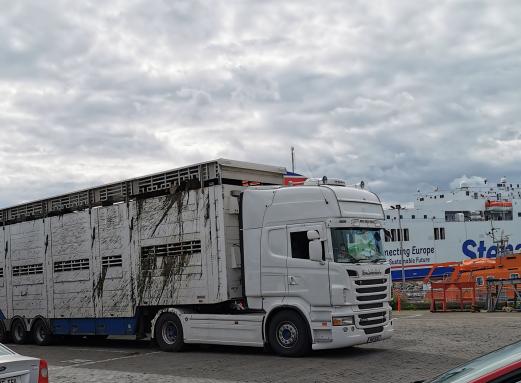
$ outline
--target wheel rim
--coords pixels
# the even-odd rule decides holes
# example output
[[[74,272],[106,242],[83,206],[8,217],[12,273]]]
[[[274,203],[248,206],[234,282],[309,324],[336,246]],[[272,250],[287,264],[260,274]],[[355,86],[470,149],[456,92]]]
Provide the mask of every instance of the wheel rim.
[[[165,342],[166,343],[170,345],[176,343],[178,335],[178,331],[177,326],[174,321],[168,321],[163,324],[162,329],[162,337]]]
[[[291,322],[284,322],[278,327],[277,334],[277,340],[280,345],[285,348],[291,348],[297,343],[298,339],[298,328]]]

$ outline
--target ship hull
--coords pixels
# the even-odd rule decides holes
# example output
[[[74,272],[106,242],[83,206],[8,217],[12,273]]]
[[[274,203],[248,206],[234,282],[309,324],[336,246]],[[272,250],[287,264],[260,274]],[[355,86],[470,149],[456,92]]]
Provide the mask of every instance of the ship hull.
[[[398,231],[400,227],[408,230],[408,240],[402,237],[402,242],[397,240],[384,242],[384,251],[392,266],[392,276],[394,280],[402,279],[402,269],[406,279],[422,278],[426,275],[433,264],[452,262],[459,262],[467,259],[486,258],[495,258],[497,254],[497,247],[489,233],[494,229],[496,236],[509,236],[509,243],[507,249],[513,251],[521,251],[521,227],[517,219],[510,221],[485,221],[450,222],[432,219],[411,219],[403,218],[400,223],[397,219],[387,219],[385,227],[388,232],[394,229]],[[439,276],[448,273],[453,269],[446,267],[439,267],[434,274]],[[438,238],[441,227],[444,232],[443,238],[435,239],[435,231],[438,227]]]

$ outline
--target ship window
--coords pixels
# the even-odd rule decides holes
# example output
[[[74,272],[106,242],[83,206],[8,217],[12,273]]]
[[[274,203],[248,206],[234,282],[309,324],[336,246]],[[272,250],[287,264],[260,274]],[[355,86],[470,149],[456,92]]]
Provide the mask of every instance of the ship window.
[[[469,196],[470,195],[470,191],[466,191],[466,195]]]
[[[518,217],[521,217],[521,212],[518,212]]]
[[[390,219],[390,215],[388,215],[387,214],[386,219]]]
[[[442,194],[438,197],[440,198],[444,198],[444,195]]]
[[[519,278],[519,274],[517,273],[512,273],[510,276],[511,279],[515,279]]]
[[[411,216],[411,219],[415,219],[415,215],[413,215]],[[520,213],[521,214],[521,213]],[[520,216],[521,216],[521,215]]]
[[[396,229],[391,229],[391,241],[394,241],[392,242],[396,241],[397,236],[396,235]]]
[[[483,286],[484,282],[483,279],[484,278],[480,276],[476,278],[476,284],[479,286]]]
[[[474,199],[478,199],[478,194],[476,191],[474,194]]]
[[[418,200],[423,201],[424,201],[424,198],[422,197]]]
[[[403,240],[405,241],[409,241],[409,230],[410,229],[406,228],[404,229],[403,230]]]
[[[442,226],[441,228],[434,228],[434,239],[437,240],[444,240],[445,238],[445,230]]]
[[[303,231],[299,232],[290,232],[291,244],[292,258],[305,259],[309,259],[309,241],[307,235],[307,231]]]
[[[424,215],[424,219],[427,219],[427,215]]]
[[[384,232],[385,242],[390,242],[392,240],[391,233],[389,230],[385,229],[384,228]]]
[[[400,215],[400,219],[403,219],[403,215]]]

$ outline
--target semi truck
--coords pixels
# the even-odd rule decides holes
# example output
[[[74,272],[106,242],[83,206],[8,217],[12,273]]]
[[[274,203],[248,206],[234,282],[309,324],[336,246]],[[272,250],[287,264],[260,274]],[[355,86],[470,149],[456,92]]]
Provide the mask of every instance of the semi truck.
[[[300,356],[312,350],[344,347],[383,340],[392,336],[390,266],[383,253],[381,235],[384,216],[381,203],[376,195],[359,187],[350,187],[335,179],[308,180],[302,186],[283,186],[286,168],[221,159],[185,167],[0,209],[0,242],[4,253],[0,260],[0,341],[27,342],[45,345],[62,336],[103,337],[130,334],[138,339],[151,338],[165,351],[180,351],[185,344],[196,343],[266,347],[283,356]]]

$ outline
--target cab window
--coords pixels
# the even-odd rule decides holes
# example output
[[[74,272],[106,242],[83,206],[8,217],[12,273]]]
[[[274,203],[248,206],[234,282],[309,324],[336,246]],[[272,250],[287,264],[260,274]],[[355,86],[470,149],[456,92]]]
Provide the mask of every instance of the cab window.
[[[297,232],[290,232],[291,248],[291,252],[292,258],[305,259],[309,259],[309,241],[307,237],[307,231],[301,231]]]

